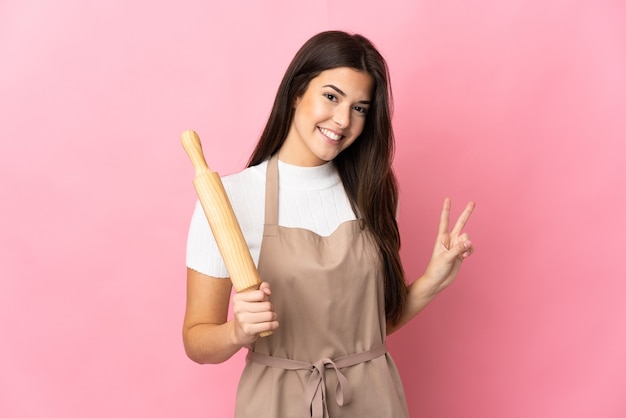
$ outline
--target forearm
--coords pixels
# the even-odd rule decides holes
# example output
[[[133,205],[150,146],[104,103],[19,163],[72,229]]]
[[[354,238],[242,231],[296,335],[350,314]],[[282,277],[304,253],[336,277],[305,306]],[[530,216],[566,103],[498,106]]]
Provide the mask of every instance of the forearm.
[[[192,360],[200,364],[214,364],[221,363],[229,359],[244,346],[235,342],[233,321],[231,320],[219,325],[215,324],[197,324],[188,328],[184,327],[183,336],[184,345],[187,356]]]
[[[387,323],[387,335],[389,335],[405,325],[427,306],[437,295],[440,292],[434,288],[424,276],[422,276],[408,286],[408,293],[403,313],[399,320],[396,324]]]
[[[212,364],[224,362],[234,355],[244,345],[241,341],[235,338],[233,320],[228,320],[229,301],[232,289],[230,280],[224,278],[220,279],[204,275],[192,269],[187,269],[187,303],[182,330],[183,342],[186,354],[192,360],[201,364]]]

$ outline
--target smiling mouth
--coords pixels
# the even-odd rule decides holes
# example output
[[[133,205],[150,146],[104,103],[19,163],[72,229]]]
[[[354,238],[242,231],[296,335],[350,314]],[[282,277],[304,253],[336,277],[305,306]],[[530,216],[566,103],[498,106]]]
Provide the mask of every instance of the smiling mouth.
[[[319,127],[318,128],[319,130],[324,136],[333,141],[338,141],[342,139],[344,135],[340,135],[333,132],[325,128]]]

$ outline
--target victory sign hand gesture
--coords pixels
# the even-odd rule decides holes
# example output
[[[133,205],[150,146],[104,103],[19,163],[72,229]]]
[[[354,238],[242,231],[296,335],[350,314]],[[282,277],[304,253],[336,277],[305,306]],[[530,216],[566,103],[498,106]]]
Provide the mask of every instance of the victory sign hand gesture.
[[[465,209],[456,222],[452,230],[449,230],[449,222],[451,203],[449,198],[446,197],[441,215],[438,232],[432,256],[422,279],[427,281],[432,294],[436,294],[451,284],[458,274],[460,268],[464,259],[468,257],[474,252],[474,248],[468,234],[463,232],[464,227],[468,221],[475,206],[475,202],[469,202]]]

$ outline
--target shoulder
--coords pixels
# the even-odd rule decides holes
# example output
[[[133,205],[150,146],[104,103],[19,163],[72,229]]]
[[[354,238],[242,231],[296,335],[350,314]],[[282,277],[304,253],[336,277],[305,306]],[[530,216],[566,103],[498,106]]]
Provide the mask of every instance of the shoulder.
[[[222,182],[227,195],[234,210],[241,223],[246,223],[245,219],[256,217],[253,212],[258,212],[259,208],[263,208],[265,191],[265,174],[267,166],[267,161],[258,165],[246,168],[239,172],[222,177]]]
[[[222,183],[226,192],[231,199],[238,197],[242,197],[256,190],[260,189],[264,190],[265,180],[265,172],[267,168],[267,161],[265,161],[260,164],[250,167],[248,167],[237,173],[229,174],[222,177]]]

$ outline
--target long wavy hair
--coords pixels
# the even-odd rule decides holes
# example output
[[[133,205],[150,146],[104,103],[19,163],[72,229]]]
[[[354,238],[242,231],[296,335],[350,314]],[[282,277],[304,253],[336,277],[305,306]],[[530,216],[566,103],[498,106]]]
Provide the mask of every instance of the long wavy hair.
[[[403,311],[407,295],[407,287],[399,253],[400,239],[396,217],[398,198],[397,182],[392,169],[394,149],[394,136],[391,122],[392,104],[392,94],[387,63],[371,42],[361,35],[337,31],[326,31],[313,36],[298,51],[287,69],[278,89],[271,113],[259,141],[248,162],[248,166],[256,165],[264,161],[280,149],[286,138],[292,122],[294,113],[293,106],[295,99],[303,95],[312,79],[324,71],[339,67],[346,67],[365,72],[374,79],[373,95],[363,131],[357,140],[333,160],[337,168],[353,210],[360,218],[364,227],[370,230],[380,250],[385,279],[385,308],[387,320],[394,324],[398,322]]]

